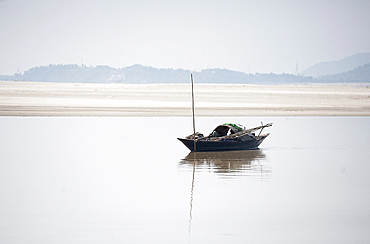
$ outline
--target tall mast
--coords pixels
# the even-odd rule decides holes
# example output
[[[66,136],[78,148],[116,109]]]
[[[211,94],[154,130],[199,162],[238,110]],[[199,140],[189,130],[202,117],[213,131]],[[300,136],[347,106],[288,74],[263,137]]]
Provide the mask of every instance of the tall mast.
[[[194,95],[193,80],[192,74],[191,73],[191,77],[192,93],[192,108],[193,124],[193,131],[194,147],[194,151],[196,151],[196,146],[195,131],[195,119],[194,104]]]

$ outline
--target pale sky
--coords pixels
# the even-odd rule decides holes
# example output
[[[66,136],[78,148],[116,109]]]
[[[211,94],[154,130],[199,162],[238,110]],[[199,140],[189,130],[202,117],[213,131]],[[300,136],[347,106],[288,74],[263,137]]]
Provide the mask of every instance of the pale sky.
[[[222,0],[218,1],[202,0],[179,1],[173,0],[128,0],[0,0],[0,74],[11,75],[18,71],[23,72],[33,67],[51,64],[65,64],[106,65],[116,68],[120,68],[137,64],[159,68],[179,68],[197,71],[208,68],[223,68],[249,73],[295,73],[297,62],[300,72],[319,62],[338,60],[357,53],[370,52],[370,0]]]

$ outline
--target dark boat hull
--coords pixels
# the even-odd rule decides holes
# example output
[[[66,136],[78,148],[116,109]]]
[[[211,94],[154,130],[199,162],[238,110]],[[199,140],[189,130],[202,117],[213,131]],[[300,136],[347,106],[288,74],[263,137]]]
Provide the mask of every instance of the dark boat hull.
[[[269,134],[262,136],[261,136],[257,139],[242,141],[231,140],[219,141],[212,141],[200,140],[196,142],[196,150],[198,152],[215,151],[229,151],[244,150],[248,150],[257,149],[258,147],[262,142],[268,135]],[[192,151],[195,151],[194,148],[194,140],[190,139],[186,139],[178,138],[184,145]]]

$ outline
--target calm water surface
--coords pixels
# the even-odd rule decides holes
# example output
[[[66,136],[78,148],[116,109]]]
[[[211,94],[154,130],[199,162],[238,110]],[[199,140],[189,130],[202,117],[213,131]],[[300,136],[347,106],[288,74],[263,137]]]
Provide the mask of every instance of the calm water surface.
[[[279,117],[197,118],[197,131],[207,134],[220,123],[228,122],[241,123],[248,127],[258,126],[261,121],[274,123],[273,127],[264,129],[272,134],[262,143],[260,150],[240,152],[208,153],[192,153],[176,139],[192,133],[192,118],[129,118],[71,117],[67,118],[27,117],[0,117],[0,243],[165,243],[370,243],[370,117],[311,117],[283,118]]]

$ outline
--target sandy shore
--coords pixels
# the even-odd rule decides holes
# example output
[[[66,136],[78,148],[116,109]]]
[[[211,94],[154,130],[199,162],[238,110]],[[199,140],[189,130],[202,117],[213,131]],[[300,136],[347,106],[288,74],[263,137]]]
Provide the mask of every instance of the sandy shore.
[[[107,84],[26,82],[0,81],[0,116],[191,116],[191,84]],[[366,87],[332,86],[271,86],[251,85],[195,84],[195,96],[196,116],[370,116],[370,88]]]

